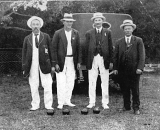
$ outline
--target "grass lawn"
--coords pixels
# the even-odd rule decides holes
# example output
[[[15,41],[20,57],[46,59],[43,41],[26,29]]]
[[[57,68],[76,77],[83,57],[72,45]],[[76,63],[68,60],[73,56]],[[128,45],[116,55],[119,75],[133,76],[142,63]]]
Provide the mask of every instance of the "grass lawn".
[[[44,89],[40,88],[41,103],[41,107],[38,111],[32,112],[29,111],[31,99],[30,89],[28,83],[27,79],[24,79],[19,76],[10,76],[2,75],[0,83],[0,130],[160,130],[160,77],[158,73],[154,74],[144,74],[141,78],[140,87],[141,111],[141,115],[134,115],[133,111],[125,112],[119,112],[117,109],[123,106],[122,96],[120,93],[112,91],[110,93],[110,105],[109,103],[110,109],[108,110],[103,110],[101,106],[101,97],[99,94],[97,97],[97,106],[99,106],[101,110],[100,114],[93,114],[92,109],[89,111],[88,115],[81,115],[80,111],[88,105],[88,94],[82,94],[80,95],[74,94],[72,98],[72,102],[77,106],[74,108],[70,108],[70,115],[63,115],[61,110],[56,109],[57,105],[57,97],[54,93],[54,101],[53,105],[55,109],[55,114],[52,116],[48,116],[44,108],[43,99],[43,90]]]

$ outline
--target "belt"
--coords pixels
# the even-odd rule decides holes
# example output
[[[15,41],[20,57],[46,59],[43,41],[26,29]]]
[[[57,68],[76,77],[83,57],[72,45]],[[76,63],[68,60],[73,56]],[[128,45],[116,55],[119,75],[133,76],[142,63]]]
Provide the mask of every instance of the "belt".
[[[66,57],[73,57],[73,55],[66,55]]]

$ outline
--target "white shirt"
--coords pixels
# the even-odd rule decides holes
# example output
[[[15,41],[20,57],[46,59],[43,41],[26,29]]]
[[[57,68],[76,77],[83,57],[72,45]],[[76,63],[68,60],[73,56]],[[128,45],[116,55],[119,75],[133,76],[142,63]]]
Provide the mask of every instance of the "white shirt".
[[[102,30],[102,27],[98,28],[100,29],[96,28],[96,30],[98,34],[98,30],[100,34]]]
[[[72,55],[72,49],[71,42],[71,38],[72,30],[70,31],[65,31],[65,34],[67,38],[67,44],[68,42],[67,49],[67,55]]]
[[[125,40],[127,44],[127,39],[129,39],[129,43],[130,43],[132,35],[128,37],[125,36]]]

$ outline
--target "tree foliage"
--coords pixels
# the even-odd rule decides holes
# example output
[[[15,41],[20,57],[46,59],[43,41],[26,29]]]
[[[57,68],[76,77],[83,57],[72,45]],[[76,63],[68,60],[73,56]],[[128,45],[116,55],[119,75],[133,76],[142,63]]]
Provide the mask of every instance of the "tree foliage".
[[[22,39],[30,32],[23,30],[19,30],[19,34],[17,29],[13,28],[8,28],[10,29],[9,34],[6,28],[9,27],[13,27],[14,20],[7,15],[14,11],[13,10],[20,14],[27,16],[37,15],[44,19],[44,25],[42,31],[46,32],[52,37],[55,31],[63,26],[60,20],[65,12],[72,13],[92,13],[96,12],[115,13],[121,13],[130,14],[132,17],[134,22],[137,26],[137,28],[134,32],[134,34],[142,38],[144,42],[146,50],[147,58],[147,62],[158,62],[160,57],[160,44],[159,46],[160,38],[160,4],[160,0],[111,0],[89,1],[54,1],[46,3],[45,0],[31,0],[31,1],[19,3],[12,3],[10,9],[4,12],[4,16],[2,19],[3,25],[0,29],[0,47],[6,47],[5,44],[7,44],[7,47],[22,47]],[[17,23],[22,25],[21,28],[29,30],[26,25],[26,21],[18,21],[17,19]],[[14,44],[16,41],[16,45]],[[10,45],[9,43],[10,40]]]

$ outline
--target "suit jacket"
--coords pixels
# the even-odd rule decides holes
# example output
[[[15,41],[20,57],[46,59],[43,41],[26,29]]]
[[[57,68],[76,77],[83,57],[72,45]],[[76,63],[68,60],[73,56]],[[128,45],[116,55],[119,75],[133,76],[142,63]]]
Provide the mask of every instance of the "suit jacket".
[[[111,31],[105,28],[102,28],[102,33],[101,46],[102,54],[104,61],[104,65],[106,69],[109,69],[109,65],[111,61],[113,52],[112,39],[111,35]],[[94,56],[94,51],[96,47],[96,29],[92,29],[88,31],[87,30],[85,37],[86,37],[85,41],[86,49],[86,61],[85,59],[86,68],[90,70],[92,68],[92,64]]]
[[[145,63],[145,50],[143,42],[141,38],[134,36],[132,36],[131,39],[130,43],[132,44],[129,48],[126,54],[126,58],[123,57],[125,52],[126,52],[126,46],[125,37],[122,38],[117,41],[116,43],[114,55],[113,61],[114,61],[113,69],[116,70],[118,70],[118,73],[124,75],[122,74],[129,75],[136,75],[136,70],[139,69],[143,70]]]
[[[56,31],[54,35],[52,40],[52,44],[53,48],[52,47],[53,53],[53,65],[54,67],[57,63],[58,64],[60,68],[60,72],[62,72],[64,67],[65,59],[65,58],[67,54],[67,46],[68,44],[67,37],[66,37],[64,28],[61,29]],[[80,42],[79,34],[77,30],[73,29],[72,28],[71,40],[71,44],[72,48],[73,58],[75,69],[77,68],[77,63],[81,63],[82,61],[81,47]]]
[[[51,65],[53,65],[52,63],[53,55],[51,55],[52,51],[51,50],[51,40],[49,35],[45,33],[41,32],[40,31],[39,44],[39,62],[40,68],[42,72],[42,73],[46,74],[51,72]],[[32,57],[33,46],[32,39],[32,32],[30,35],[26,36],[23,43],[22,56],[22,69],[24,72],[24,77],[25,77],[29,76],[30,70],[31,69]]]

